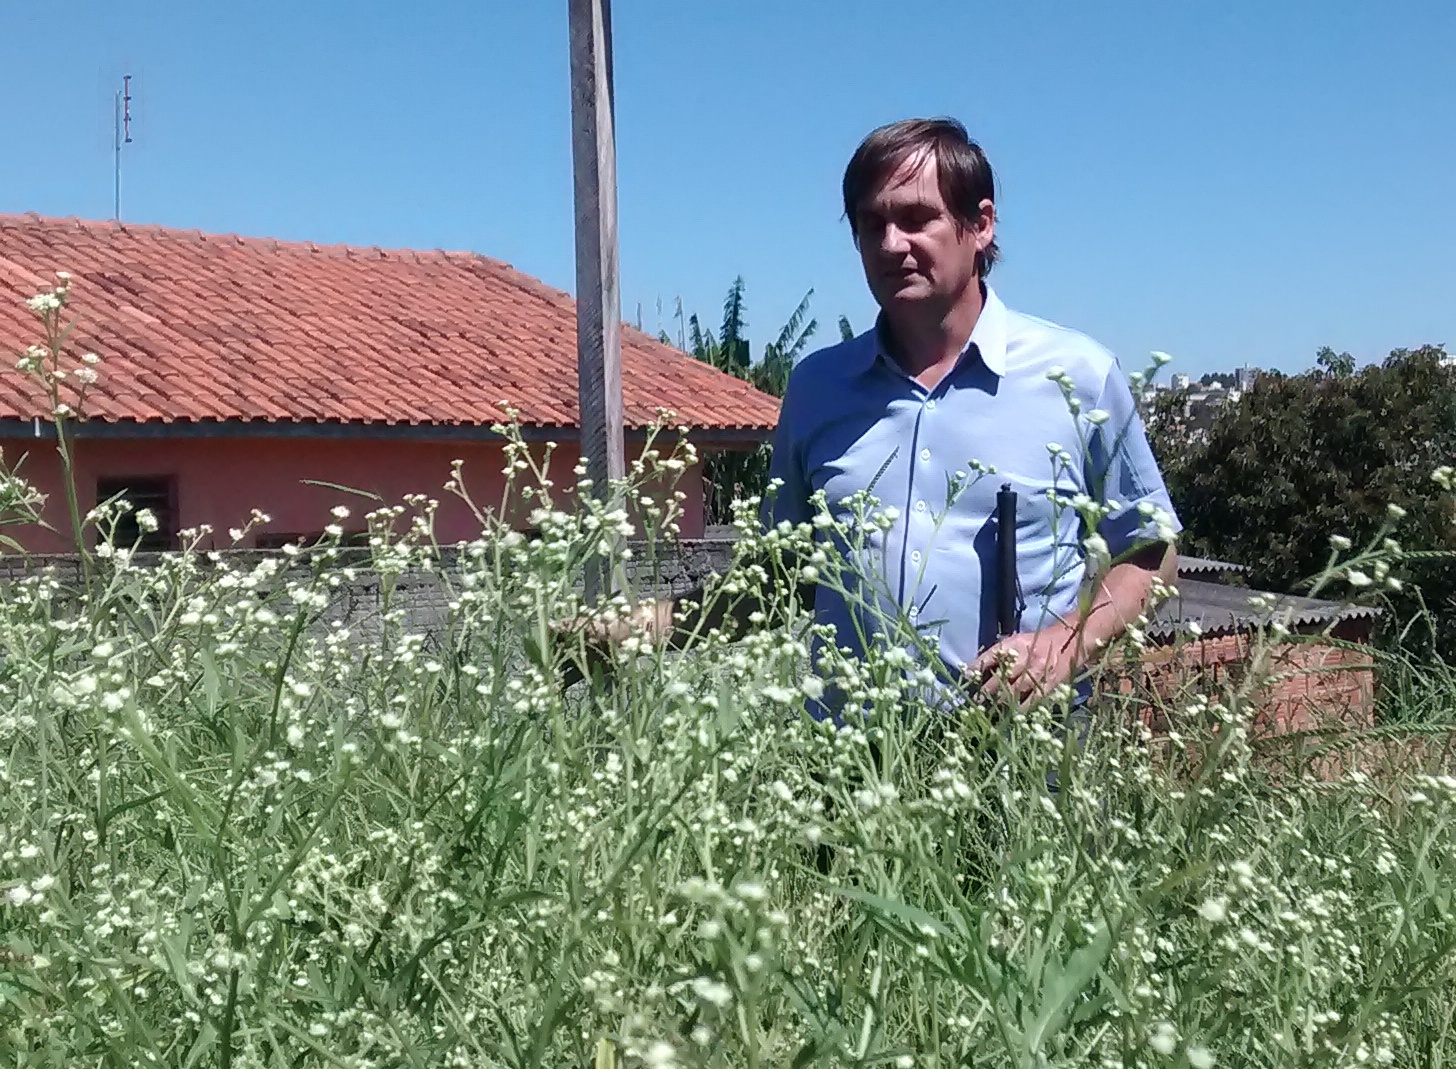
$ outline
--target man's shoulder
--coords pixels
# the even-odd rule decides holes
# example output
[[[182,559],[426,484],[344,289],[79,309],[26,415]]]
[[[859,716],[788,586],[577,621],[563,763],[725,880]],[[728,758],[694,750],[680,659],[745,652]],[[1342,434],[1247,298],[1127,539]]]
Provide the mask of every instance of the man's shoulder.
[[[847,379],[863,368],[874,356],[874,337],[871,331],[837,343],[813,350],[798,361],[790,372],[786,401],[793,402],[801,398],[814,397],[823,400],[825,392],[843,389]]]
[[[1061,366],[1074,380],[1101,383],[1118,364],[1116,357],[1108,348],[1084,332],[1044,318],[1007,308],[1007,337],[1008,355],[1014,355],[1019,361],[1034,365]]]
[[[814,350],[797,361],[790,372],[781,405],[779,421],[780,429],[794,435],[810,433],[813,427],[834,416],[849,400],[853,393],[851,382],[873,356],[874,338],[868,334],[856,337]]]
[[[874,331],[870,330],[845,340],[813,350],[799,360],[791,372],[791,382],[795,379],[806,382],[821,380],[825,378],[842,378],[851,367],[867,360],[873,355]]]

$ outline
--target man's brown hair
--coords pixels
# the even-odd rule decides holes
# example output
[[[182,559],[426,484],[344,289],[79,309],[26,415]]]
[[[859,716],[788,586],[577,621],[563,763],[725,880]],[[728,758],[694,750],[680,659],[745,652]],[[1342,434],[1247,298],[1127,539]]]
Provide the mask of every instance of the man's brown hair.
[[[970,138],[964,125],[952,118],[902,120],[873,130],[860,144],[846,168],[843,181],[844,208],[855,242],[859,242],[857,211],[862,202],[880,188],[908,159],[928,152],[936,160],[940,193],[960,226],[974,226],[979,218],[981,200],[994,201],[994,173],[981,147]],[[984,278],[1000,256],[994,239],[979,255],[979,275]]]

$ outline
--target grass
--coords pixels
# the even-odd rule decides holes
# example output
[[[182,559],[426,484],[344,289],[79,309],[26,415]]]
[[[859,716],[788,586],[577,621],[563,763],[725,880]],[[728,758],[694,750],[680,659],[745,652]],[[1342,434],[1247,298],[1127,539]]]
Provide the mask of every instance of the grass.
[[[1456,782],[1441,765],[1357,771],[1333,779],[1259,761],[1250,739],[1252,681],[1236,692],[1191,694],[1163,711],[1170,730],[1153,738],[1115,695],[1102,699],[1087,746],[1072,745],[1056,701],[1025,710],[967,707],[952,718],[928,709],[894,647],[811,665],[811,623],[785,592],[786,625],[738,639],[706,633],[684,654],[624,643],[613,679],[561,684],[570,649],[552,640],[551,621],[578,614],[583,563],[617,551],[624,516],[601,505],[537,516],[542,537],[529,542],[480,511],[484,533],[442,571],[426,501],[417,513],[373,512],[366,557],[328,541],[295,556],[237,558],[192,547],[145,566],[123,549],[88,556],[74,581],[43,570],[5,583],[0,619],[0,1059],[14,1066],[780,1066],[1444,1066],[1456,1055],[1450,992],[1456,980]],[[788,592],[784,562],[808,549],[809,528],[744,538],[714,597],[767,583]],[[1449,683],[1414,666],[1404,691],[1419,733],[1450,720]],[[398,584],[426,568],[449,589],[437,628],[418,631]],[[801,713],[826,678],[865,706],[866,717],[840,729]],[[378,617],[353,621],[336,606],[359,583],[380,588]],[[7,516],[33,521],[34,497],[15,479],[3,483]],[[107,509],[77,523],[104,529]]]

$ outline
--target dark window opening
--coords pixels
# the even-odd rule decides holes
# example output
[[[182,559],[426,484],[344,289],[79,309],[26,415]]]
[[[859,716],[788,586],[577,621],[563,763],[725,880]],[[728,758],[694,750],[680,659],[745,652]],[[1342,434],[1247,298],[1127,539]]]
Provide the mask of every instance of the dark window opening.
[[[157,552],[174,548],[178,529],[175,505],[174,480],[169,477],[148,477],[144,478],[104,478],[97,481],[97,505],[121,497],[127,502],[129,509],[117,518],[111,537],[112,544],[127,548],[134,547],[143,552]],[[156,520],[156,530],[143,530],[136,517],[144,510],[149,511]]]

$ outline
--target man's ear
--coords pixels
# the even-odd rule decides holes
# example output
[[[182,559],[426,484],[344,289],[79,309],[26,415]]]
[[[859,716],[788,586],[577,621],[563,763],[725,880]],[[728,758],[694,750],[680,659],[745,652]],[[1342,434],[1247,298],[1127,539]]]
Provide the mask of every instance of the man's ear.
[[[978,206],[978,217],[973,231],[978,251],[983,251],[990,246],[995,239],[995,228],[997,219],[995,205],[990,199],[983,199]]]

